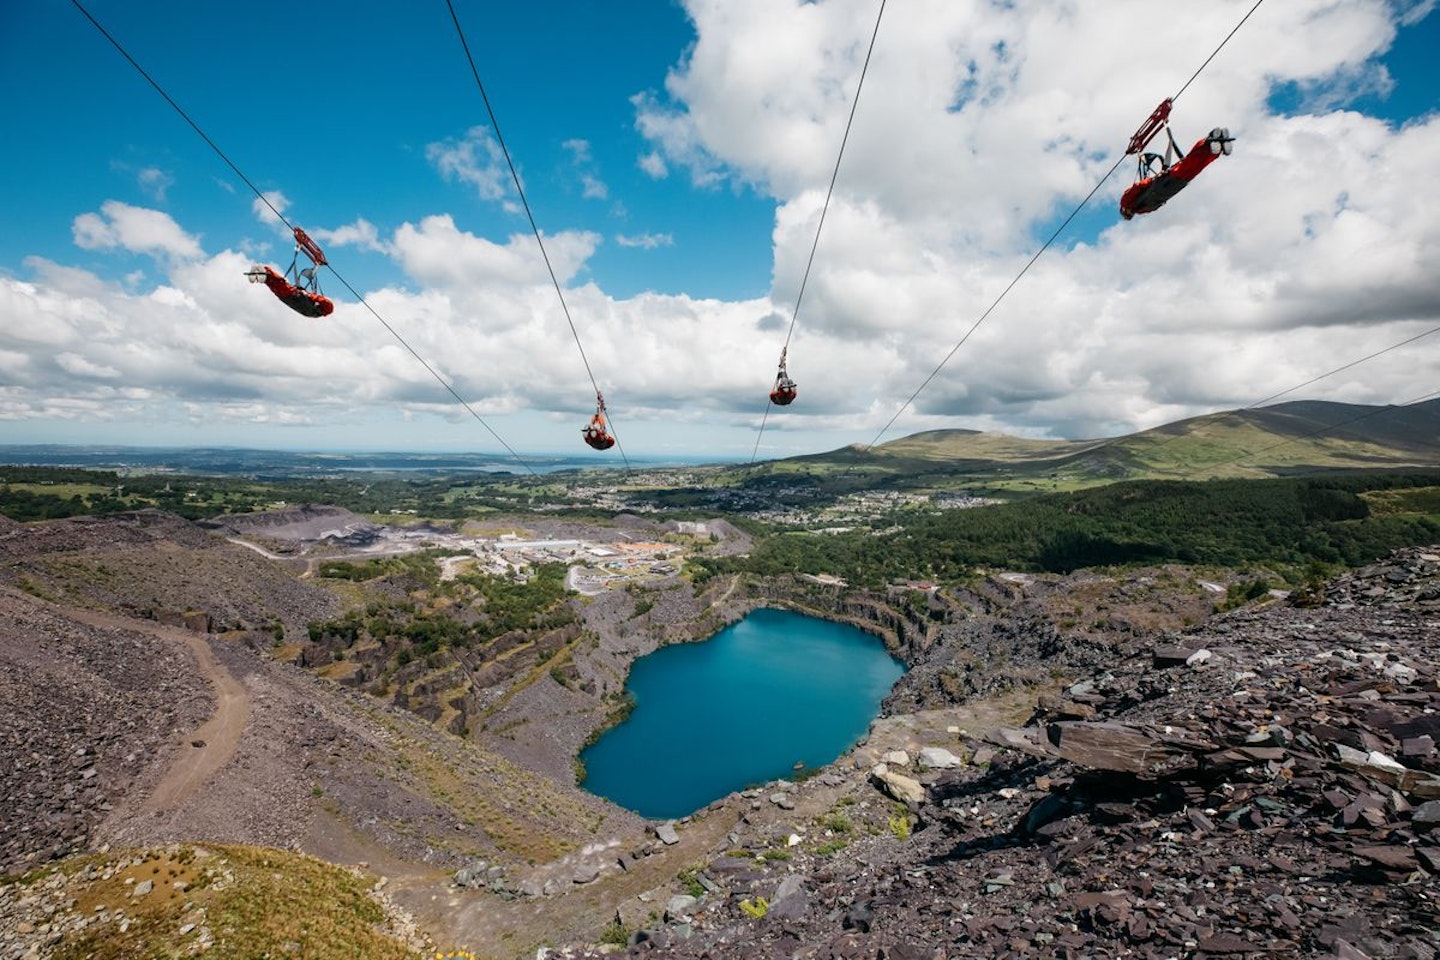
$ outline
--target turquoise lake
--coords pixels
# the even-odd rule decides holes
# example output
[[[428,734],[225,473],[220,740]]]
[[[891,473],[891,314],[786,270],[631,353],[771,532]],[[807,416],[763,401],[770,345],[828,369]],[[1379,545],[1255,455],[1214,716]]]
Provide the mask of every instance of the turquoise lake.
[[[705,641],[667,646],[634,662],[627,687],[636,702],[632,715],[580,754],[587,774],[583,788],[654,820],[683,817],[736,790],[795,775],[797,762],[810,769],[831,763],[864,735],[882,700],[905,669],[887,653],[877,637],[850,626],[777,609],[759,609]]]

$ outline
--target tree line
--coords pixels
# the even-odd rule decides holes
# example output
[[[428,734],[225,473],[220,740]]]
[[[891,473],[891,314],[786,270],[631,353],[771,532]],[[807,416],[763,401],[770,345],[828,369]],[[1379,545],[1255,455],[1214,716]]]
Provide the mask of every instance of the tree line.
[[[1432,492],[1440,483],[1440,474],[1396,474],[1380,473],[1278,480],[1130,481],[1069,493],[1047,494],[1012,503],[953,510],[907,518],[881,534],[863,531],[829,534],[772,531],[744,558],[701,557],[693,562],[700,577],[722,572],[831,574],[873,588],[898,579],[961,580],[983,567],[1063,574],[1084,567],[1176,563],[1234,568],[1261,564],[1296,574],[1316,568],[1362,565],[1398,547],[1440,542],[1440,515]],[[1373,511],[1367,493],[1411,491],[1414,510]]]

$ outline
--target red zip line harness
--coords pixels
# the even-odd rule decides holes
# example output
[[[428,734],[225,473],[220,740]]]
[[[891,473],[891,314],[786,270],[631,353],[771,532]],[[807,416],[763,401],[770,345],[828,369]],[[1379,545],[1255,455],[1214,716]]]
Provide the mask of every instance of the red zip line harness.
[[[595,413],[588,424],[582,430],[582,435],[585,442],[594,449],[604,451],[614,445],[615,440],[608,430],[605,414],[606,412],[603,394],[597,392]]]
[[[296,251],[290,266],[283,275],[268,266],[255,265],[245,274],[254,283],[263,282],[275,296],[298,313],[308,317],[316,318],[330,315],[334,309],[334,303],[320,292],[317,269],[328,263],[320,247],[300,227],[295,227]],[[312,267],[298,270],[298,256],[303,251],[312,262]]]
[[[1197,177],[1206,167],[1221,155],[1231,155],[1233,139],[1226,128],[1217,127],[1193,146],[1188,154],[1181,151],[1174,139],[1168,120],[1173,102],[1173,98],[1166,98],[1152,113],[1131,138],[1125,155],[1139,154],[1137,181],[1123,192],[1119,205],[1120,214],[1127,221],[1135,215],[1154,212]],[[1167,144],[1164,155],[1142,151],[1162,131],[1166,134]]]

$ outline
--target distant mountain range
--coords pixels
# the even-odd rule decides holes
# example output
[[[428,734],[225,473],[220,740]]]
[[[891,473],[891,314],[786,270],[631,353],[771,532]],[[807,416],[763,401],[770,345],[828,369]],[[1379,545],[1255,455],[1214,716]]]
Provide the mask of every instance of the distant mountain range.
[[[1001,486],[1085,486],[1122,479],[1156,478],[1269,477],[1354,469],[1440,468],[1440,399],[1404,406],[1375,406],[1304,400],[1204,415],[1120,437],[1094,440],[1040,440],[962,429],[920,432],[865,450],[858,446],[757,464],[758,469],[782,475],[842,472],[875,479],[905,477],[912,483],[1001,479]],[[309,452],[230,448],[161,448],[40,444],[0,446],[0,463],[65,466],[126,471],[286,477],[340,476],[359,473],[442,475],[470,472],[523,472],[512,458],[484,453],[421,453]],[[541,474],[596,466],[583,456],[527,456],[529,465]],[[633,463],[641,469],[706,463],[698,458]],[[719,471],[753,470],[748,466],[710,464]]]
[[[1005,476],[1010,484],[1038,482],[1084,485],[1121,479],[1158,478],[1272,477],[1342,470],[1440,468],[1440,399],[1404,406],[1376,406],[1318,401],[1295,401],[1262,408],[1227,411],[1190,418],[1121,437],[1097,440],[1044,440],[958,429],[921,432],[865,450],[854,446],[814,456],[791,458],[785,463],[803,471],[840,469],[863,474],[969,475],[979,480]]]

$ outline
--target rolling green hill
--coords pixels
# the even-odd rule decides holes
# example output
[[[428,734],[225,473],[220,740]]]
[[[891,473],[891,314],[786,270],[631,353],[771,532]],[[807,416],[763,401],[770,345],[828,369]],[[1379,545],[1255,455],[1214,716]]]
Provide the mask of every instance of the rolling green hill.
[[[943,430],[918,433],[867,449],[856,446],[762,465],[761,473],[772,476],[805,476],[848,488],[888,487],[909,489],[971,487],[976,493],[1004,496],[1085,488],[1121,480],[1168,479],[1271,478],[1357,470],[1424,469],[1440,466],[1440,399],[1406,406],[1373,406],[1300,400],[1258,409],[1234,410],[1192,418],[1122,437],[1079,441],[1031,439],[967,430]]]

